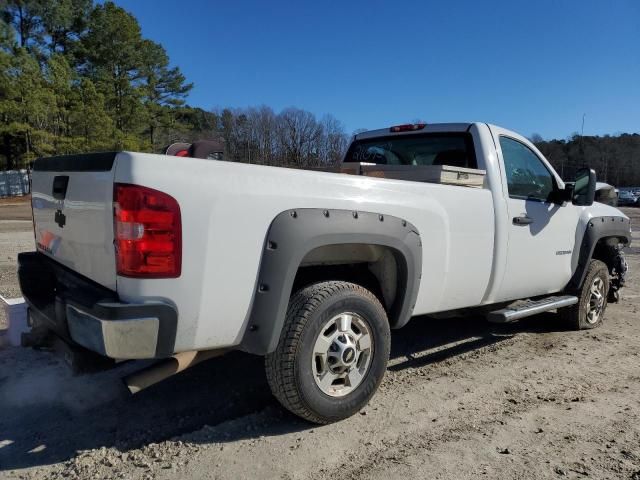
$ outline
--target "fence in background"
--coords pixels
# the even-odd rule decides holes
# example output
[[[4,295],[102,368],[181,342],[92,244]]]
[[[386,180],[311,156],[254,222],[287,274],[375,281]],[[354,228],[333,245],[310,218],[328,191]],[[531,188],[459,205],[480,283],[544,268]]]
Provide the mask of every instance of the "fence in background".
[[[0,198],[25,195],[30,193],[30,189],[29,174],[28,170],[24,169],[22,170],[18,170],[0,171]]]

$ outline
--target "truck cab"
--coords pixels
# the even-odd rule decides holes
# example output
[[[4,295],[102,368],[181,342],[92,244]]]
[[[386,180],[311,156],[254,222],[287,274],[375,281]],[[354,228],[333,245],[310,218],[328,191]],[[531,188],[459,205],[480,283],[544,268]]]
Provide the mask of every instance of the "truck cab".
[[[491,124],[477,123],[463,124],[405,125],[356,135],[345,159],[348,163],[362,158],[375,163],[384,157],[385,147],[396,148],[403,142],[410,142],[414,157],[406,160],[406,165],[418,165],[423,160],[430,164],[439,164],[438,155],[447,154],[447,161],[461,167],[477,168],[487,173],[484,188],[491,192],[493,212],[493,239],[492,258],[491,277],[484,284],[486,288],[481,303],[488,304],[547,294],[562,291],[580,273],[581,255],[580,247],[592,218],[616,220],[605,224],[615,231],[622,230],[628,237],[629,219],[618,209],[593,201],[595,177],[587,168],[579,172],[577,181],[566,185],[542,153],[526,138],[514,132]],[[370,155],[361,153],[363,144],[371,149]],[[430,157],[421,152],[430,149],[437,153]],[[465,143],[455,138],[467,138]]]

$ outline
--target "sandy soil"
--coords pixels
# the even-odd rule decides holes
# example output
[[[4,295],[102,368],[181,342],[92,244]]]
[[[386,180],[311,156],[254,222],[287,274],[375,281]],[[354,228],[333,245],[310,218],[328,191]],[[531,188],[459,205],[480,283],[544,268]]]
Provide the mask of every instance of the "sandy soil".
[[[34,250],[34,243],[29,196],[0,199],[0,294],[6,298],[12,298],[21,296],[16,277],[17,254],[22,251]],[[0,308],[0,330],[7,327],[4,310]]]
[[[118,378],[137,366],[130,364],[92,376],[72,377],[59,359],[46,352],[8,348],[0,352],[0,478],[23,479],[59,478],[196,479],[230,478],[337,479],[439,478],[443,479],[490,478],[585,478],[640,479],[640,248],[633,246],[627,254],[632,271],[621,303],[609,306],[603,327],[585,332],[566,331],[552,312],[509,326],[491,326],[478,317],[444,320],[417,318],[393,336],[392,359],[380,391],[359,415],[338,424],[320,427],[304,423],[283,410],[270,395],[259,358],[236,353],[204,363],[132,397],[127,395]],[[31,249],[30,225],[20,235],[1,226],[0,242]],[[640,210],[624,210],[640,225]]]
[[[31,196],[29,195],[19,197],[10,197],[0,198],[0,219],[5,220],[27,220],[31,221],[31,211],[30,206]]]

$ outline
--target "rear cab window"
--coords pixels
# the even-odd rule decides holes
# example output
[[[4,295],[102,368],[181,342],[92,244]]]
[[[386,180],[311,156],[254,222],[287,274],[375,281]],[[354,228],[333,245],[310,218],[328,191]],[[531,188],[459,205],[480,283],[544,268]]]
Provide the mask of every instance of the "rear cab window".
[[[471,134],[464,132],[458,133],[430,133],[403,135],[390,135],[376,138],[357,140],[350,146],[344,161],[348,163],[352,162],[368,163],[380,165],[413,165],[418,166],[441,165],[447,165],[456,167],[477,168],[477,164]]]

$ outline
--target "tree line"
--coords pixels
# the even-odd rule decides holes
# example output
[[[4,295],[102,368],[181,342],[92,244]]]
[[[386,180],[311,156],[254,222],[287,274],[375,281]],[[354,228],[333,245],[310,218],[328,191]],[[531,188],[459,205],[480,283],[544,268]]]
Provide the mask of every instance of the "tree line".
[[[582,136],[576,133],[566,140],[553,140],[545,141],[538,135],[534,134],[531,139],[550,162],[564,180],[573,180],[578,169],[588,166],[596,171],[598,180],[620,187],[635,186],[640,186],[640,135],[636,133],[632,134],[621,134],[617,136]]]
[[[269,165],[278,165],[298,167],[321,166],[337,164],[346,152],[349,140],[341,123],[329,114],[318,119],[310,112],[295,108],[287,108],[277,114],[269,107],[261,107],[233,110],[227,109],[212,113],[213,125],[217,125],[217,131],[210,132],[212,136],[218,135],[224,142],[226,159],[236,161]]]
[[[38,157],[94,151],[125,150],[158,152],[174,141],[190,141],[201,138],[225,139],[225,156],[231,160],[303,166],[330,163],[339,158],[347,143],[347,137],[341,124],[330,115],[319,119],[309,112],[293,108],[286,109],[277,114],[267,107],[210,111],[188,106],[184,101],[192,86],[178,68],[171,66],[167,53],[161,45],[143,37],[136,18],[110,1],[98,5],[91,0],[0,0],[0,169],[23,168]]]
[[[187,105],[185,99],[192,87],[178,67],[171,66],[167,53],[161,45],[143,37],[136,18],[110,1],[98,4],[91,0],[0,0],[0,169],[23,168],[39,157],[96,151],[121,150],[160,152],[171,142],[204,139],[224,140],[226,160],[298,167],[328,165],[338,162],[346,150],[349,138],[340,122],[329,114],[319,118],[307,111],[289,108],[277,113],[265,106],[237,109],[228,108],[209,111]],[[640,136],[636,134],[582,137],[576,134],[565,140],[545,140],[534,134],[532,139],[565,179],[572,179],[578,168],[588,165],[596,169],[599,179],[620,186],[640,186]]]

